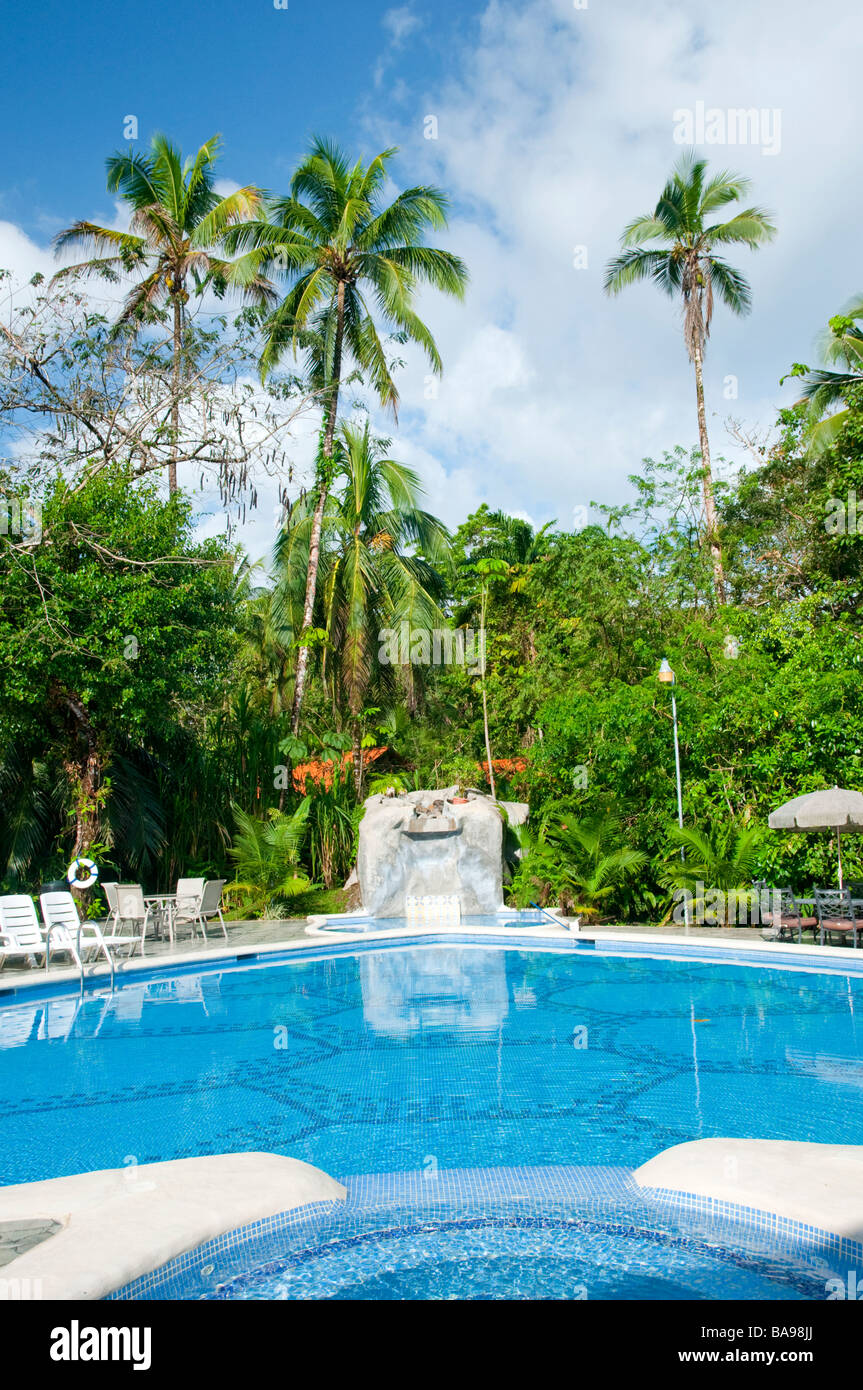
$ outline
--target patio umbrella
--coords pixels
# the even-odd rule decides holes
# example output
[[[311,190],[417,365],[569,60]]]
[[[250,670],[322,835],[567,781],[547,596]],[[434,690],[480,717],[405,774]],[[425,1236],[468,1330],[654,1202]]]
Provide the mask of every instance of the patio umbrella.
[[[790,800],[769,815],[768,822],[770,828],[807,831],[816,830],[836,831],[837,841],[839,886],[843,888],[843,877],[841,851],[841,832],[863,832],[863,796],[860,792],[834,787],[830,789],[819,790]]]

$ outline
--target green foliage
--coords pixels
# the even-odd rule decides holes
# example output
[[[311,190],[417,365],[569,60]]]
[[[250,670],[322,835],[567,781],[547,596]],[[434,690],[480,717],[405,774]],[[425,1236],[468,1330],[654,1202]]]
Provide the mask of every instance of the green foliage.
[[[329,788],[317,787],[311,797],[309,851],[312,877],[329,889],[337,887],[348,878],[355,862],[358,832],[363,808],[355,803],[351,778],[335,774]]]
[[[228,855],[235,866],[236,880],[225,888],[226,901],[235,903],[242,915],[261,916],[271,914],[286,902],[308,893],[311,886],[309,880],[300,870],[301,847],[308,831],[311,798],[307,796],[294,811],[287,813],[271,808],[265,821],[258,820],[234,806],[236,830]]]
[[[732,820],[718,826],[701,829],[695,826],[670,826],[668,832],[669,844],[660,873],[664,885],[690,894],[693,911],[705,912],[705,890],[719,890],[724,896],[728,914],[720,919],[733,925],[737,915],[737,898],[747,902],[759,860],[759,843],[763,836],[758,826],[739,825]]]
[[[89,845],[110,874],[166,888],[182,874],[234,875],[235,912],[300,913],[337,896],[354,863],[361,810],[361,750],[382,742],[398,755],[398,772],[372,774],[371,788],[484,785],[480,764],[494,751],[498,797],[530,800],[531,824],[507,830],[514,903],[555,903],[591,917],[660,920],[673,889],[697,883],[734,894],[755,876],[801,889],[833,882],[835,857],[828,837],[767,833],[768,811],[793,795],[836,782],[863,787],[863,500],[863,399],[860,297],[830,321],[820,373],[795,362],[805,399],[779,414],[772,439],[750,443],[748,466],[711,481],[704,425],[699,448],[673,446],[632,474],[630,502],[595,506],[602,523],[575,531],[532,524],[484,504],[452,536],[423,506],[418,476],[369,427],[341,422],[339,390],[360,379],[391,407],[399,400],[392,346],[411,341],[440,369],[434,338],[415,310],[423,285],[460,297],[467,275],[458,257],[425,244],[446,223],[447,198],[424,186],[389,196],[389,150],[366,165],[317,140],[284,197],[265,200],[251,187],[220,200],[214,182],[216,141],[187,162],[161,137],[147,151],[112,156],[108,177],[134,215],[128,233],[79,223],[60,236],[95,254],[77,273],[133,277],[119,325],[76,305],[69,273],[37,292],[29,330],[26,313],[0,347],[0,414],[10,431],[32,419],[52,422],[25,468],[13,448],[0,487],[6,506],[38,500],[43,535],[20,538],[0,526],[0,879],[4,888],[36,887]],[[231,326],[231,365],[212,377],[220,387],[261,372],[272,390],[322,401],[314,492],[288,495],[272,575],[265,581],[223,540],[197,541],[190,498],[163,494],[157,476],[210,450],[224,496],[235,496],[229,459],[247,465],[225,396],[189,395],[199,360],[223,353],[222,328],[195,326],[186,309],[202,292],[233,287],[259,302]],[[607,279],[611,293],[645,277],[680,300],[690,354],[703,353],[715,295],[736,313],[749,310],[749,289],[723,248],[759,247],[773,234],[770,219],[756,206],[720,218],[746,195],[746,181],[687,158],[671,177],[654,212],[631,223]],[[381,633],[404,624],[485,633],[486,663],[383,660]],[[655,676],[663,657],[676,669],[685,830],[678,834],[670,698]],[[101,438],[104,421],[138,413],[127,445]],[[299,805],[293,772],[307,759],[317,766]],[[861,842],[848,837],[847,875],[863,877]],[[273,384],[273,366],[300,354],[299,375]],[[222,420],[206,451],[190,419]]]
[[[154,135],[149,151],[119,151],[107,158],[108,191],[119,195],[132,214],[131,230],[121,231],[78,220],[54,238],[57,250],[80,249],[91,254],[88,260],[58,272],[58,278],[96,276],[116,283],[122,276],[139,275],[122,308],[118,324],[138,326],[152,319],[154,308],[166,302],[182,307],[189,300],[188,284],[199,294],[208,285],[223,293],[231,267],[211,250],[230,227],[259,213],[262,195],[250,186],[221,198],[215,191],[215,169],[221,142],[217,135],[204,144],[193,158],[183,161],[181,152],[163,135]],[[263,303],[273,296],[271,288],[258,277],[252,277],[242,286],[247,294]]]
[[[442,365],[432,334],[415,312],[415,293],[423,283],[460,299],[467,283],[467,269],[457,255],[425,245],[426,232],[446,227],[448,204],[444,193],[433,187],[415,187],[398,194],[388,205],[384,200],[389,165],[396,151],[386,149],[366,166],[360,160],[352,165],[347,155],[330,141],[317,138],[293,178],[290,196],[272,200],[266,218],[253,218],[226,231],[224,242],[232,252],[241,252],[226,274],[229,283],[245,290],[267,272],[286,271],[290,283],[284,299],[264,324],[265,344],[261,360],[263,375],[285,354],[309,345],[302,335],[314,329],[310,368],[322,385],[340,380],[343,339],[356,365],[367,375],[382,403],[394,406],[399,399],[380,329],[418,344],[437,373]]]
[[[566,819],[546,819],[535,837],[529,832],[520,835],[524,857],[513,878],[512,899],[521,907],[535,899],[545,907],[551,900],[568,912],[590,916],[607,915],[616,895],[624,884],[645,868],[649,856],[624,842],[619,818],[613,814],[597,815],[578,819],[573,812],[564,812]]]
[[[0,871],[17,876],[63,837],[63,820],[72,817],[76,836],[66,852],[85,852],[102,822],[121,863],[139,871],[151,868],[166,839],[165,819],[156,790],[158,759],[177,730],[185,707],[219,704],[234,651],[232,578],[235,558],[217,542],[193,543],[189,505],[177,497],[164,504],[153,482],[133,483],[126,471],[102,472],[74,491],[60,478],[46,488],[42,509],[42,542],[26,548],[0,536],[0,736],[6,751],[0,759],[18,808],[16,827],[0,838],[6,856]]]

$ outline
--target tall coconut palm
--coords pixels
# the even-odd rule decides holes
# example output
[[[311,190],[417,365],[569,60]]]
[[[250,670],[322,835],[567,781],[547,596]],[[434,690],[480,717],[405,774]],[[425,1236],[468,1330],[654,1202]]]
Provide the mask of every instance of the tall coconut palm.
[[[496,800],[496,786],[489,730],[487,686],[487,620],[491,581],[509,575],[509,566],[506,561],[498,557],[489,555],[478,560],[475,567],[480,578],[480,671],[484,737],[489,780],[492,798]]]
[[[56,253],[74,246],[92,254],[86,262],[64,267],[55,277],[98,276],[114,282],[130,276],[135,281],[119,312],[117,328],[135,328],[153,319],[151,311],[167,304],[172,316],[172,380],[170,418],[173,444],[169,470],[169,492],[176,492],[183,363],[190,285],[199,295],[208,282],[223,288],[228,282],[229,265],[213,250],[229,227],[259,214],[262,194],[251,185],[221,198],[214,190],[214,171],[222,141],[216,135],[184,162],[181,153],[163,134],[153,136],[150,152],[119,151],[106,159],[108,192],[118,193],[131,211],[129,230],[124,232],[87,221],[77,221],[54,237]],[[273,288],[262,276],[249,276],[242,285],[247,298],[262,304],[274,302]]]
[[[863,384],[863,332],[857,323],[863,322],[863,297],[857,297],[843,313],[831,319],[822,343],[822,355],[827,363],[845,365],[849,370],[845,372],[818,370],[810,371],[804,381],[803,400],[809,402],[809,418],[812,429],[810,446],[813,453],[821,453],[835,441],[849,417],[847,403],[850,390]],[[847,407],[821,418],[838,404]]]
[[[267,220],[254,220],[230,230],[224,243],[231,252],[242,252],[230,270],[231,282],[246,287],[265,273],[282,272],[289,284],[284,299],[266,323],[261,369],[264,377],[287,350],[295,352],[314,317],[326,327],[320,364],[324,419],[308,554],[302,630],[311,630],[316,595],[322,522],[333,471],[333,450],[345,360],[349,356],[371,383],[383,404],[397,411],[398,397],[381,333],[416,343],[423,349],[435,374],[443,368],[433,336],[414,308],[416,289],[423,283],[461,299],[467,283],[467,269],[457,255],[425,245],[426,232],[447,226],[448,199],[438,188],[419,186],[404,191],[387,204],[384,194],[388,167],[397,150],[387,149],[366,165],[361,161],[351,164],[346,154],[331,142],[317,138],[293,178],[290,195],[274,202]],[[297,734],[307,678],[309,644],[299,643],[291,728]]]
[[[322,519],[318,594],[314,617],[332,663],[334,683],[350,725],[356,794],[362,795],[362,714],[370,689],[392,677],[392,669],[380,660],[383,630],[398,630],[402,623],[427,630],[446,625],[440,605],[446,590],[439,570],[449,559],[449,537],[442,523],[419,506],[422,490],[416,472],[385,455],[386,442],[373,439],[369,427],[344,424],[337,436],[332,484]],[[309,496],[298,503],[276,544],[273,616],[301,638],[308,629],[300,599],[304,594],[308,548],[317,502]],[[422,555],[408,553],[415,547]]]
[[[653,213],[638,217],[627,225],[621,237],[622,253],[608,262],[604,288],[611,295],[638,281],[651,280],[672,297],[680,296],[683,304],[684,339],[695,373],[707,540],[711,553],[716,601],[725,602],[725,577],[716,513],[703,384],[703,364],[706,341],[710,333],[715,294],[738,316],[750,312],[752,292],[742,274],[714,253],[714,247],[742,244],[756,250],[776,233],[768,213],[757,207],[747,207],[725,222],[711,220],[721,208],[740,200],[749,192],[749,179],[723,171],[707,179],[707,163],[690,153],[683,156],[666,185]]]

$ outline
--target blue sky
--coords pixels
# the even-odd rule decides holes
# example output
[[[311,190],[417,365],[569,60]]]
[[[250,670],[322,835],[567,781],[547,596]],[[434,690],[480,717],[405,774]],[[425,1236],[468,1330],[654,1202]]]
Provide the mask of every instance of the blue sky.
[[[17,131],[17,139],[4,142],[0,215],[13,220],[38,239],[89,207],[112,210],[104,185],[104,155],[123,143],[123,118],[137,115],[141,136],[163,129],[185,149],[192,149],[218,130],[225,139],[224,173],[229,177],[275,189],[284,188],[310,133],[330,133],[350,147],[362,142],[365,117],[371,105],[399,105],[395,82],[435,84],[453,44],[469,44],[482,6],[436,0],[426,21],[410,9],[372,0],[289,0],[288,10],[276,10],[271,0],[206,0],[194,6],[151,0],[145,6],[128,0],[70,5],[66,0],[47,0],[36,9],[8,7],[4,14],[3,45],[12,58],[0,95],[3,129]]]
[[[54,230],[77,217],[117,217],[104,186],[103,157],[122,142],[123,117],[137,115],[142,139],[162,128],[189,151],[218,130],[224,137],[223,177],[283,189],[311,131],[330,134],[359,154],[398,144],[397,182],[436,181],[453,196],[453,219],[443,242],[466,258],[473,280],[463,306],[429,295],[419,305],[441,347],[446,370],[438,394],[428,397],[425,362],[410,353],[400,382],[404,408],[392,451],[422,474],[431,505],[453,524],[484,500],[534,520],[569,524],[591,501],[620,502],[643,456],[697,443],[693,385],[676,307],[645,285],[611,302],[602,293],[603,268],[629,218],[651,209],[678,155],[681,112],[691,114],[701,154],[752,179],[752,200],[773,212],[780,234],[767,250],[732,257],[752,282],[754,313],[739,322],[718,308],[705,366],[713,450],[737,464],[748,456],[727,428],[731,418],[757,443],[768,439],[777,406],[794,399],[794,384],[777,384],[794,360],[815,362],[817,338],[827,319],[863,288],[859,248],[863,97],[857,69],[861,35],[859,8],[846,0],[705,3],[694,0],[488,0],[478,3],[291,0],[286,12],[263,0],[195,5],[49,2],[7,13],[3,39],[11,69],[1,94],[6,135],[0,172],[0,262],[22,276],[51,266],[48,245]],[[757,125],[736,132],[697,125],[697,111],[755,111]],[[265,506],[251,549],[266,550],[271,515]],[[311,457],[307,439],[297,437],[299,473]],[[428,115],[437,121],[437,139],[426,139]]]

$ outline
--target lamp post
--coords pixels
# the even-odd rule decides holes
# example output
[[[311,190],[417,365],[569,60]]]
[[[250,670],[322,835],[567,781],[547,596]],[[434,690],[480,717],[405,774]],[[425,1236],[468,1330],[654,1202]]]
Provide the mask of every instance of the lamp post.
[[[674,741],[678,814],[678,823],[681,830],[683,829],[682,791],[677,716],[676,701],[674,690],[676,682],[675,674],[667,659],[663,659],[657,676],[658,682],[671,686],[671,695]],[[690,922],[688,897],[684,889],[685,932],[688,934]],[[685,853],[684,848],[681,844],[681,859],[685,867]]]

